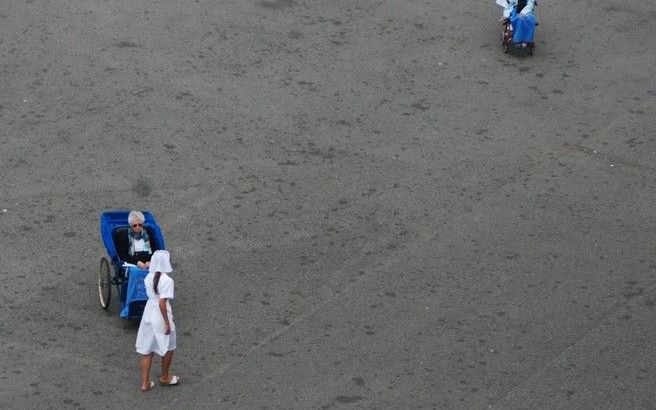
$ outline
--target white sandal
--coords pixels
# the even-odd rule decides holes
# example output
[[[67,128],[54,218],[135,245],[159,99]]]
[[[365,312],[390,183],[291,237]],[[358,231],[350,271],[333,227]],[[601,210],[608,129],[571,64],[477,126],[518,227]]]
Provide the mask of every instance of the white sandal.
[[[173,386],[179,384],[180,380],[180,379],[177,375],[173,375],[175,376],[172,376],[170,381],[168,382],[164,382],[160,379],[158,379],[158,383],[163,386]]]

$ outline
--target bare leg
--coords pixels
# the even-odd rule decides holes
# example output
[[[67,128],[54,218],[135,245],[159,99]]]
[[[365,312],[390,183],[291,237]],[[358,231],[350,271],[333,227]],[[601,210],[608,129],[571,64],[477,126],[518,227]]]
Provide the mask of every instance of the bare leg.
[[[140,363],[141,367],[141,389],[146,390],[150,388],[150,370],[152,362],[152,353],[146,355],[142,355]]]
[[[162,359],[161,364],[161,371],[160,382],[167,383],[171,380],[170,369],[171,364],[174,351],[170,349],[165,355]]]

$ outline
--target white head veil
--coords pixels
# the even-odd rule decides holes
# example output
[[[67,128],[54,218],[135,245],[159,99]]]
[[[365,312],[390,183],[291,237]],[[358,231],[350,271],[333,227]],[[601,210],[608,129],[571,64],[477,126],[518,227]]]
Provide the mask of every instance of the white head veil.
[[[149,268],[149,272],[158,272],[168,273],[172,272],[172,268],[170,262],[170,256],[168,251],[164,250],[156,250],[153,254],[151,258]]]

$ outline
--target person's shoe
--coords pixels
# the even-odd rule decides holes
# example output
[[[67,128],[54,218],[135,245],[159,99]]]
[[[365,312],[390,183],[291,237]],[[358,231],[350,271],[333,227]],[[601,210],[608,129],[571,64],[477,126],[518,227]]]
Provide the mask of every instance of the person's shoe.
[[[173,386],[179,384],[180,380],[181,379],[177,376],[175,375],[171,377],[171,379],[167,382],[165,382],[160,379],[158,379],[158,383],[163,386]]]

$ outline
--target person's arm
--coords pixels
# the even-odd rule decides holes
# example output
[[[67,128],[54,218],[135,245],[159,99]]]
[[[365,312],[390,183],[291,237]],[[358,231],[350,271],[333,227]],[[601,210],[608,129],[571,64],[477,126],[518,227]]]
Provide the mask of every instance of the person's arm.
[[[160,298],[159,301],[159,308],[162,315],[164,319],[165,326],[165,330],[164,333],[168,335],[171,331],[169,320],[167,312],[167,299],[165,298]]]
[[[507,4],[503,11],[503,15],[502,20],[504,19],[508,19],[509,18],[512,11],[515,7],[516,5],[516,1],[514,0],[508,0]]]
[[[530,13],[533,12],[535,5],[535,0],[527,0],[527,3],[520,13],[525,15]]]

